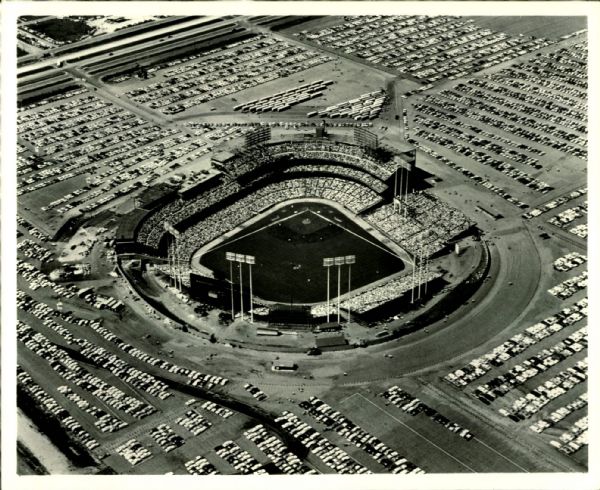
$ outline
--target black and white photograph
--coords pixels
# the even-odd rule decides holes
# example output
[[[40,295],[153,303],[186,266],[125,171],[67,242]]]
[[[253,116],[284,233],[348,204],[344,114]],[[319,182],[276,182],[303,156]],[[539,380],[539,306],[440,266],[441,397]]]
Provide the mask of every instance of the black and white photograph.
[[[3,460],[10,451],[15,465],[2,471],[18,489],[44,488],[44,477],[85,475],[76,488],[110,488],[112,476],[155,476],[163,488],[182,475],[194,476],[192,488],[231,488],[227,475],[263,475],[263,488],[287,483],[271,475],[296,475],[304,485],[322,485],[321,475],[353,475],[359,488],[373,488],[382,474],[390,488],[414,488],[430,476],[483,477],[473,488],[505,488],[486,474],[512,475],[518,482],[535,474],[589,476],[588,385],[588,108],[590,16],[573,9],[553,16],[551,7],[529,15],[398,13],[373,8],[361,14],[322,14],[296,8],[285,15],[248,15],[225,9],[223,15],[130,13],[107,7],[103,15],[15,15],[14,20],[14,111],[3,102],[3,119],[9,110],[15,125],[2,138],[15,143],[2,161],[3,378],[13,380],[3,388],[2,416],[11,418],[12,440],[2,446]],[[349,484],[329,484],[327,488],[355,488]],[[11,390],[15,406],[4,402]]]

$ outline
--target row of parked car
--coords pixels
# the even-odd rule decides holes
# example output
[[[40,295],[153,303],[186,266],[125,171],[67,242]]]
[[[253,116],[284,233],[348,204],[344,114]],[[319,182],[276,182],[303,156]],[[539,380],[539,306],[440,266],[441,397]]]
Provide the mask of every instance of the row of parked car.
[[[26,281],[29,288],[34,291],[38,289],[47,287],[52,290],[54,294],[62,298],[67,299],[73,297],[77,289],[71,286],[58,284],[51,280],[49,278],[46,274],[42,272],[33,265],[20,259],[17,259],[17,273]]]
[[[224,45],[210,56],[202,55],[189,64],[163,72],[160,80],[128,91],[126,95],[139,103],[145,104],[166,114],[173,114],[202,104],[217,98],[222,97],[287,76],[297,73],[326,62],[331,61],[331,57],[281,40],[270,38],[268,42],[263,42],[264,35],[259,35],[254,37],[252,42],[241,48],[231,50],[232,45]]]
[[[580,224],[575,226],[575,227],[569,229],[569,232],[579,237],[579,238],[583,238],[586,239],[588,235],[588,227],[587,223],[583,223],[585,224]]]
[[[116,448],[116,452],[128,461],[132,465],[136,465],[152,457],[151,451],[134,438],[133,438],[120,445]]]
[[[109,406],[122,411],[133,417],[141,419],[155,412],[155,408],[145,402],[127,394],[115,386],[107,383],[84,368],[82,364],[74,359],[63,349],[43,335],[22,322],[17,323],[17,338],[26,347],[41,358],[46,360],[51,368],[61,377],[83,389]]]
[[[207,460],[201,456],[197,456],[183,464],[187,472],[193,475],[214,475],[219,473],[214,466]]]
[[[586,112],[574,111],[528,94],[518,95],[526,100],[527,104],[517,101],[515,94],[520,94],[488,80],[482,79],[474,83],[460,84],[451,89],[453,93],[460,92],[460,96],[472,102],[472,106],[487,109],[494,107],[492,114],[498,115],[515,123],[534,128],[556,138],[565,140],[574,145],[585,147],[587,143],[587,129]],[[573,114],[577,114],[576,118],[572,120]],[[568,127],[570,131],[563,129]]]
[[[78,93],[79,97],[72,96],[66,103],[52,105],[54,101],[51,96],[42,100],[46,106],[35,111],[29,110],[37,107],[34,105],[26,108],[27,112],[20,113],[18,117],[18,127],[19,131],[26,132],[36,138],[52,133],[46,128],[56,125],[60,129],[66,129],[74,126],[70,126],[70,121],[75,120],[79,117],[89,112],[95,112],[111,105],[110,103],[105,101],[90,93],[86,89],[82,89]]]
[[[56,389],[79,408],[89,414],[97,420],[93,424],[102,432],[115,432],[128,426],[127,422],[119,419],[109,413],[86,400],[76,393],[69,387],[63,384]]]
[[[573,401],[564,406],[558,408],[548,415],[539,420],[530,426],[531,430],[537,433],[541,433],[545,430],[553,426],[575,411],[587,406],[588,400],[588,393],[586,392],[581,395]]]
[[[17,365],[17,384],[22,387],[34,398],[38,405],[49,417],[53,417],[59,421],[61,426],[66,430],[68,434],[78,440],[90,451],[100,446],[99,443],[71,416],[68,410],[63,407],[49,394],[38,384],[34,382],[30,375],[19,365]]]
[[[550,444],[557,448],[560,451],[566,454],[572,454],[579,450],[582,447],[588,444],[588,416],[584,416],[573,423],[569,428],[569,429],[563,432],[560,437],[560,441],[551,441]]]
[[[476,388],[473,393],[483,403],[488,404],[528,381],[575,354],[587,348],[587,327],[582,327],[550,348],[544,349],[513,367],[507,372],[497,376]]]
[[[79,87],[57,94],[53,95],[21,105],[18,108],[19,118],[18,123],[27,122],[28,120],[35,119],[34,113],[29,113],[29,115],[22,114],[29,110],[51,104],[63,100],[67,100],[87,92],[87,88]],[[69,107],[68,105],[61,105],[54,107],[54,113],[59,113]],[[25,119],[20,119],[22,117]]]
[[[343,450],[333,444],[316,430],[300,419],[293,412],[285,411],[278,417],[274,420],[278,424],[291,435],[300,441],[300,443],[313,453],[330,468],[337,473],[344,474],[362,474],[371,473],[368,469],[353,459]]]
[[[578,252],[571,252],[555,260],[553,264],[554,269],[563,272],[565,272],[575,268],[587,261],[587,256]]]
[[[29,296],[22,290],[17,290],[17,306],[20,310],[28,312],[40,320],[41,324],[57,333],[67,344],[73,344],[78,340],[72,335],[71,331],[64,326],[58,323],[54,319],[56,310],[54,310],[44,303],[40,303]],[[21,321],[31,326],[28,319],[23,315],[21,315]]]
[[[45,242],[49,241],[49,236],[20,216],[17,216],[17,226],[22,229],[26,230],[27,233],[41,242]],[[19,236],[20,230],[17,230],[17,236]]]
[[[382,18],[377,16],[360,17],[360,20],[350,19],[340,24],[326,27],[317,31],[301,31],[297,35],[319,45],[361,58],[372,64],[379,65],[404,73],[408,73],[424,82],[433,82],[446,78],[456,78],[494,65],[550,44],[552,41],[520,35],[512,37],[504,33],[498,33],[478,25],[471,20],[448,16],[386,16]]]
[[[150,432],[151,437],[156,441],[165,452],[170,452],[183,445],[185,441],[184,438],[174,432],[172,428],[168,424],[163,423],[151,429]]]
[[[484,78],[470,79],[466,85],[483,89],[493,94],[497,94],[524,102],[535,107],[533,111],[527,113],[541,118],[545,120],[550,120],[554,122],[583,133],[587,132],[585,125],[587,122],[587,107],[578,100],[574,104],[572,99],[564,99],[556,98],[556,94],[546,91],[540,91],[540,87],[531,87],[525,84],[521,84],[516,90],[508,87],[504,84],[489,77],[482,77]]]
[[[498,79],[504,85],[513,87],[528,93],[541,94],[565,106],[585,112],[587,108],[587,77],[586,73],[587,55],[587,41],[584,37],[579,43],[561,47],[555,51],[516,63],[496,74],[487,74],[486,78]],[[563,67],[558,60],[566,54],[568,58],[568,64]],[[585,30],[571,34],[578,35],[584,34]],[[572,70],[575,66],[578,70]]]
[[[199,435],[208,429],[213,425],[200,414],[193,410],[187,410],[184,415],[177,418],[175,422],[185,428],[189,431],[195,436]]]
[[[222,407],[211,401],[205,401],[201,406],[201,408],[210,412],[214,413],[219,416],[226,419],[232,416],[233,412],[226,408]]]
[[[364,451],[369,454],[378,462],[394,474],[410,474],[424,473],[422,470],[392,449],[376,437],[366,431],[317,397],[311,396],[308,401],[304,401],[300,403],[300,407],[304,409],[314,418],[324,424],[331,430],[333,430]]]
[[[275,436],[269,433],[263,425],[259,424],[244,432],[244,436],[255,444],[275,465],[280,470],[285,474],[295,475],[300,474],[316,474],[316,471],[309,468],[293,453],[284,445],[284,443]]]
[[[573,191],[565,195],[552,200],[541,206],[532,209],[522,215],[526,219],[531,219],[547,212],[572,200],[576,199],[581,196],[587,194],[587,187],[583,187]]]
[[[510,359],[518,355],[541,340],[587,317],[588,300],[585,298],[558,312],[512,336],[511,338],[480,356],[475,358],[464,366],[446,375],[443,379],[460,389],[473,381],[483,376],[494,367],[501,366]]]
[[[526,139],[530,144],[535,143],[577,156],[585,153],[585,149],[563,141],[559,141],[556,137],[545,133],[542,128],[535,125],[531,127],[525,123],[534,124],[529,120],[509,111],[496,109],[493,104],[481,102],[454,92],[449,89],[432,95],[428,95],[422,100],[445,112],[461,115],[469,119],[509,133],[514,137]]]
[[[255,398],[259,401],[264,401],[267,397],[267,395],[261,390],[257,387],[249,383],[245,383],[243,388],[247,391]]]
[[[62,119],[55,122],[48,120],[47,124],[35,130],[28,130],[21,127],[19,137],[30,143],[44,156],[48,156],[75,148],[79,145],[86,144],[105,138],[130,128],[132,123],[136,126],[145,123],[138,118],[134,119],[134,114],[114,105],[96,98],[93,102],[85,106],[81,106],[68,112],[74,115],[70,118],[64,118],[65,114],[52,119]],[[135,121],[142,121],[136,125]]]
[[[113,157],[122,156],[125,152],[135,150],[139,152],[139,148],[177,131],[172,128],[161,130],[160,126],[149,126],[146,121],[140,118],[133,118],[122,122],[118,133],[81,145],[77,143],[73,148],[53,156],[54,165],[28,175],[19,182],[17,195],[22,195],[33,192],[82,174],[91,175],[100,174],[103,166],[102,161]],[[110,166],[122,166],[119,160],[103,163]]]
[[[85,340],[85,344],[79,352],[96,365],[102,367],[121,379],[126,383],[154,397],[164,400],[172,395],[167,384],[157,379],[149,373],[138,369],[129,364],[115,354],[102,347]]]
[[[442,146],[454,152],[472,159],[483,165],[488,166],[502,173],[511,179],[543,194],[550,192],[553,188],[543,181],[505,161],[495,158],[499,151],[503,156],[512,155],[499,145],[483,138],[474,137],[455,124],[450,125],[418,114],[413,122],[419,126],[413,131],[414,135]]]
[[[217,455],[228,462],[231,466],[235,468],[238,473],[245,475],[249,474],[260,475],[265,475],[269,473],[263,468],[263,465],[233,441],[229,440],[224,442],[220,445],[214,448]]]
[[[587,207],[587,201],[581,205],[572,207],[565,210],[548,220],[548,222],[560,228],[565,228],[578,218],[581,218],[587,215],[588,210]]]
[[[133,345],[126,342],[108,329],[104,327],[98,322],[90,325],[90,327],[105,339],[113,343],[123,351],[135,358],[140,360],[153,366],[167,371],[170,373],[180,375],[186,377],[189,384],[207,389],[211,389],[217,386],[224,386],[228,383],[228,379],[220,376],[202,373],[194,369],[183,367],[175,364],[165,359],[153,356]]]
[[[513,402],[508,409],[502,408],[498,410],[500,414],[509,418],[514,421],[524,420],[531,417],[553,400],[565,394],[571,389],[578,384],[586,381],[587,377],[588,359],[585,358],[566,370],[561,371],[551,379],[538,386]]]
[[[528,206],[525,202],[521,201],[507,192],[501,187],[495,184],[490,180],[476,174],[467,168],[463,167],[420,142],[409,136],[406,141],[416,146],[415,147],[451,168],[457,171],[474,182],[491,191],[502,198],[521,209],[527,208]]]
[[[396,385],[394,385],[381,394],[387,400],[407,413],[414,416],[419,413],[423,413],[437,423],[438,423],[450,431],[457,434],[464,439],[469,440],[473,438],[473,434],[467,429],[462,427],[441,414],[439,412],[423,402],[418,398],[403,390]]]
[[[491,133],[477,126],[461,122],[461,130],[451,125],[456,122],[457,116],[453,114],[441,111],[436,106],[425,104],[416,104],[415,108],[419,113],[419,117],[416,121],[425,120],[422,115],[426,115],[436,118],[435,122],[428,122],[429,126],[435,129],[445,128],[445,132],[463,140],[478,148],[481,148],[519,163],[530,166],[538,171],[542,166],[537,158],[530,156],[523,151],[522,148],[530,150],[529,146],[516,143],[512,140]],[[444,121],[449,124],[442,123]]]
[[[580,274],[572,278],[566,280],[554,287],[548,290],[549,293],[563,300],[568,298],[580,291],[587,288],[587,283],[588,273],[589,272],[585,271]]]
[[[306,83],[262,98],[256,99],[234,106],[235,111],[258,113],[271,111],[280,112],[288,109],[293,106],[307,101],[314,98],[322,96],[328,85],[333,84],[333,81],[316,80],[312,82]]]
[[[314,116],[336,118],[352,118],[358,121],[370,119],[374,119],[379,116],[386,100],[386,94],[384,90],[380,90],[372,92],[366,93],[348,101],[341,102],[332,106],[329,106],[322,110],[310,112],[306,115],[310,117]]]
[[[40,245],[36,242],[29,239],[25,239],[20,241],[17,245],[17,251],[29,258],[36,260],[43,264],[51,260],[53,256],[52,252]]]

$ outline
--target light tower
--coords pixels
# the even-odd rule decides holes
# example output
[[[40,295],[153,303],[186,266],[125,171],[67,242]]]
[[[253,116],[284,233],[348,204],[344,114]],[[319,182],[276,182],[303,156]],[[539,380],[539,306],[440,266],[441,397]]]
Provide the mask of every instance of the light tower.
[[[326,267],[327,271],[327,323],[329,323],[330,319],[330,268],[334,263],[334,259],[332,258],[324,258],[323,261],[323,266]]]
[[[243,294],[243,269],[242,265],[245,261],[245,256],[242,254],[235,254],[236,258],[236,263],[237,261],[239,265],[240,285],[240,309],[241,319],[243,322],[244,318]]]
[[[230,264],[231,301],[232,313],[232,320],[234,317],[234,303],[233,280],[233,262],[237,262],[239,267],[240,287],[240,309],[241,319],[244,320],[243,289],[243,264],[248,264],[249,268],[250,299],[250,320],[253,324],[253,293],[252,270],[252,265],[256,265],[255,256],[226,252],[226,259]]]
[[[163,222],[163,226],[166,231],[172,235],[172,239],[167,245],[167,258],[169,266],[169,272],[171,277],[173,277],[174,285],[177,290],[178,286],[178,277],[180,273],[179,269],[177,247],[177,239],[180,235],[180,232],[176,229],[168,222]],[[179,278],[180,287],[181,289],[181,278]]]
[[[253,323],[253,294],[252,271],[252,267],[255,263],[255,256],[245,255],[245,260],[249,267],[249,273],[250,295],[250,307],[251,323]]]
[[[356,261],[356,256],[354,255],[347,255],[345,258],[345,263],[349,266],[348,273],[348,293],[350,293],[351,289],[351,265],[355,263]],[[350,321],[351,315],[350,303],[348,303],[348,318],[347,322],[349,325]]]
[[[233,321],[235,317],[234,310],[234,302],[233,279],[233,263],[236,259],[236,253],[226,252],[226,260],[229,261],[230,275],[230,281],[231,303],[231,309],[232,321]]]
[[[338,281],[337,308],[337,322],[339,325],[340,321],[340,310],[341,282],[341,266],[344,265],[345,261],[345,256],[340,256],[342,257],[336,257],[334,258],[334,262],[338,267]]]

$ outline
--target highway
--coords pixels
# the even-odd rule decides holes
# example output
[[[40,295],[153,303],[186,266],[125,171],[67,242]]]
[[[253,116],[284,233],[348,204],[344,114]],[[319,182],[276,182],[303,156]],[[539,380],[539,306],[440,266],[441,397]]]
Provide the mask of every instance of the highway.
[[[57,56],[24,66],[17,69],[17,77],[26,74],[34,70],[49,66],[53,66],[61,62],[66,62],[84,56],[106,51],[108,49],[114,49],[129,45],[137,47],[148,38],[160,35],[168,35],[172,32],[187,27],[199,27],[217,18],[213,16],[199,18],[158,29],[111,42],[103,43],[97,46],[92,47],[75,52]]]

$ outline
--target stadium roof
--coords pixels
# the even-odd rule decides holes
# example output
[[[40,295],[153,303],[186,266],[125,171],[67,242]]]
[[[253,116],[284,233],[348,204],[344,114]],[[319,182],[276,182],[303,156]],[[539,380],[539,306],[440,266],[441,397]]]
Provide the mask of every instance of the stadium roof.
[[[215,153],[212,157],[212,161],[218,163],[225,163],[229,161],[235,157],[235,154],[232,153],[227,151],[219,151],[221,152]]]
[[[141,192],[136,199],[137,207],[144,208],[148,211],[157,205],[162,201],[167,199],[174,195],[177,190],[171,186],[165,183],[159,183]]]
[[[119,223],[116,234],[116,240],[135,240],[135,232],[138,225],[142,219],[148,212],[147,210],[143,209],[135,209],[122,217]]]

